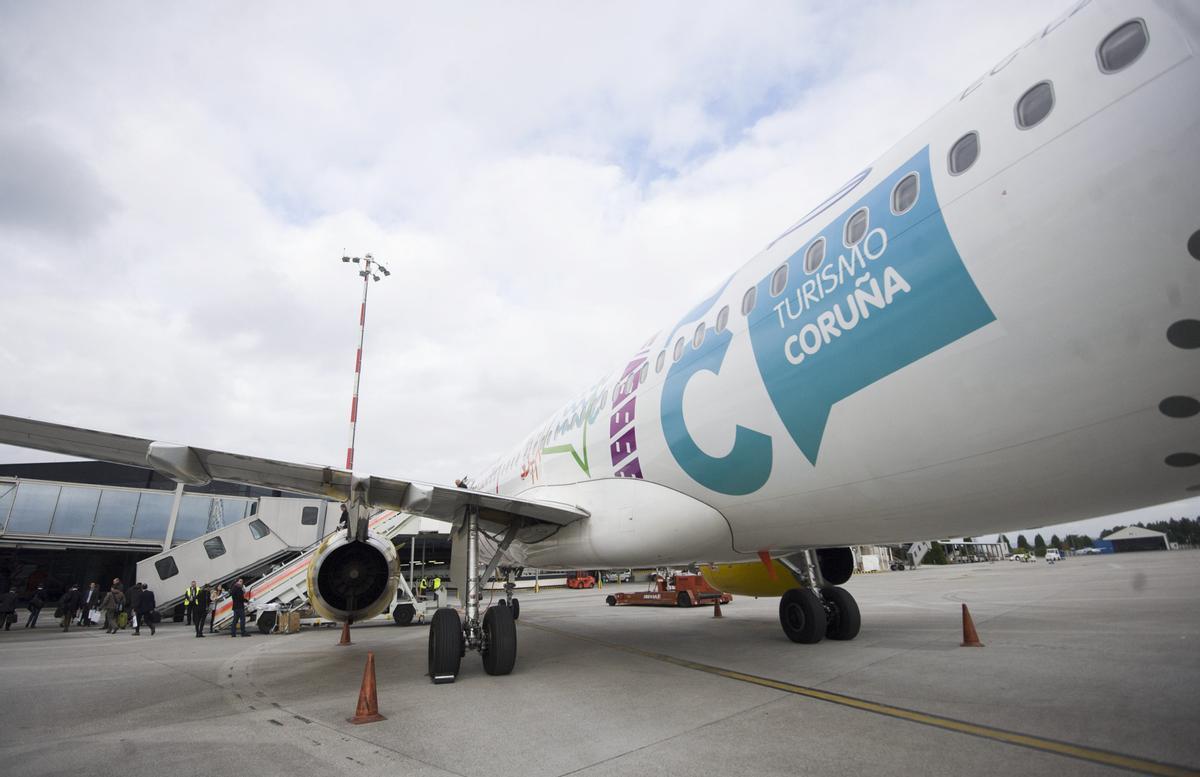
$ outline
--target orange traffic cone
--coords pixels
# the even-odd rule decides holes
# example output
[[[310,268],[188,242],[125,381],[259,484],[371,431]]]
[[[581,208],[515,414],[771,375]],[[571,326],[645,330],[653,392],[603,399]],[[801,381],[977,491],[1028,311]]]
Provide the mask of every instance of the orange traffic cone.
[[[722,618],[721,607],[721,603],[719,598],[715,600],[713,618]]]
[[[368,652],[368,654],[355,715],[347,720],[354,724],[360,724],[385,720],[385,716],[381,715],[378,710],[374,657],[373,652]]]
[[[348,646],[353,644],[350,639],[350,623],[346,621],[343,626],[340,640],[338,644],[340,646]]]
[[[966,604],[962,604],[963,632],[963,640],[960,646],[969,647],[983,647],[984,645],[980,641],[973,622]]]

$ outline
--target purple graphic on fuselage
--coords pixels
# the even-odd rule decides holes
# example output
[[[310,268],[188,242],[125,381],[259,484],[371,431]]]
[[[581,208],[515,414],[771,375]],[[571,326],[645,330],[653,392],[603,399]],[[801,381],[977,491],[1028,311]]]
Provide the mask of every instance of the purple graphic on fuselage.
[[[610,440],[609,449],[615,477],[631,477],[641,479],[643,475],[637,453],[635,422],[636,414],[636,391],[640,384],[642,373],[641,368],[648,363],[645,355],[646,351],[642,351],[627,365],[617,385],[612,404],[613,412],[610,418]]]

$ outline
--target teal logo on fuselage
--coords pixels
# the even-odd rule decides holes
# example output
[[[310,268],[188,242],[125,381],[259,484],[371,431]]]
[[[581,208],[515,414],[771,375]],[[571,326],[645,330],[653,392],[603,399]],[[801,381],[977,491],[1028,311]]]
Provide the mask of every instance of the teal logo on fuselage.
[[[757,304],[748,321],[754,357],[770,399],[790,435],[809,462],[815,465],[832,405],[994,320],[994,315],[965,268],[942,217],[932,183],[927,147],[871,190],[786,260],[788,281],[776,296],[769,292],[775,269],[757,283]],[[700,369],[718,374],[732,335],[727,331],[715,336],[711,328],[702,346],[671,367],[664,384],[662,399],[663,428],[670,451],[682,469],[700,484],[724,494],[750,494],[766,483],[771,471],[771,437],[738,425],[733,450],[723,458],[709,457],[694,444],[682,414],[682,398],[688,379]],[[899,216],[892,212],[893,189],[902,179],[916,172],[920,188],[915,205]],[[865,207],[868,221],[853,247],[844,245],[846,222]],[[825,260],[805,271],[805,252],[823,237]]]

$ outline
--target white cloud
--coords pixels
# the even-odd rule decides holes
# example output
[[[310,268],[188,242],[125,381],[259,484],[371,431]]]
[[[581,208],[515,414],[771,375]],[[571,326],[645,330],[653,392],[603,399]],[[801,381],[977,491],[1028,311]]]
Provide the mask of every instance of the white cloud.
[[[338,9],[288,4],[122,7],[46,3],[3,6],[0,22],[0,161],[16,155],[30,163],[0,174],[0,261],[5,282],[0,317],[0,405],[6,413],[298,460],[340,464],[346,442],[359,287],[340,255],[373,252],[394,274],[371,290],[357,465],[362,470],[443,481],[479,469],[739,266],[795,219],[1054,15],[1035,0],[969,5],[940,1],[919,3],[809,4],[516,4],[443,7],[361,3]]]

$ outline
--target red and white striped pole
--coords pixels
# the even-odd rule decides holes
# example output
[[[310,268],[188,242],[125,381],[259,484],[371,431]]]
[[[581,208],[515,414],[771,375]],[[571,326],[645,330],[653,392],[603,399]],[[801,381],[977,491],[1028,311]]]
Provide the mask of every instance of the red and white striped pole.
[[[379,263],[368,253],[363,258],[343,256],[342,261],[362,264],[363,268],[358,274],[363,278],[363,293],[360,311],[358,345],[355,360],[354,383],[350,414],[350,437],[346,460],[346,470],[352,470],[353,466],[360,382],[365,331],[366,309],[370,280],[380,281],[380,277],[374,273],[376,268],[386,276],[390,275],[389,271]]]

